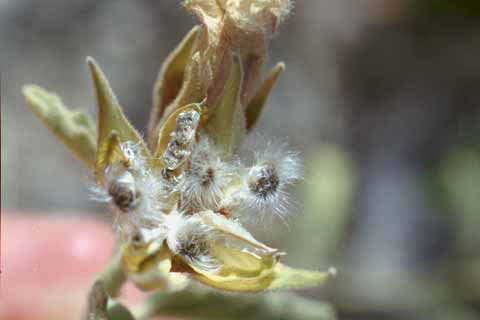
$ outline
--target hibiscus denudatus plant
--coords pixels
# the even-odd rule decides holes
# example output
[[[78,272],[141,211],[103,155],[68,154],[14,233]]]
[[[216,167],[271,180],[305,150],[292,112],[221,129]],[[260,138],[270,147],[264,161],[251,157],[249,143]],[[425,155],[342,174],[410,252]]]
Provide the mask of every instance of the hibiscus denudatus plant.
[[[293,269],[278,261],[286,253],[257,241],[242,224],[245,220],[270,221],[264,217],[275,215],[285,219],[289,209],[287,188],[301,178],[301,158],[284,143],[269,142],[254,152],[253,162],[243,161],[236,151],[255,126],[278,77],[286,66],[279,62],[262,81],[261,68],[266,59],[268,40],[291,11],[291,2],[286,0],[187,0],[182,4],[199,18],[201,25],[194,27],[164,62],[154,87],[153,103],[146,142],[127,120],[105,75],[93,58],[87,58],[97,99],[98,113],[97,127],[83,111],[68,109],[56,95],[34,85],[25,86],[23,92],[32,109],[46,124],[95,174],[94,198],[107,203],[113,213],[118,242],[114,262],[94,287],[90,301],[92,315],[99,310],[99,291],[114,297],[125,279],[131,279],[139,288],[172,291],[184,289],[191,279],[220,290],[235,292],[255,292],[316,286],[335,273],[334,269],[322,272]]]

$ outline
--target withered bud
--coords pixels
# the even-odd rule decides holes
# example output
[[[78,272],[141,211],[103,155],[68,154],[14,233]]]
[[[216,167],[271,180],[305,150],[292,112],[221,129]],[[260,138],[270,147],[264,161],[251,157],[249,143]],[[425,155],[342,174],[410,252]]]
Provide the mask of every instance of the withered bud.
[[[253,32],[261,30],[266,34],[270,34],[276,32],[279,25],[283,22],[290,12],[292,7],[292,4],[290,0],[225,0],[225,8],[229,17],[237,28],[246,32]]]

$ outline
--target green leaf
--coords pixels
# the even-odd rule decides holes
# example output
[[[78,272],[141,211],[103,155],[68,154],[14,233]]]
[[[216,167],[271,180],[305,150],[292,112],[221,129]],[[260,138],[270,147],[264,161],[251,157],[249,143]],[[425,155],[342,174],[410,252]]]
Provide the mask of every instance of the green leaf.
[[[151,146],[155,146],[157,142],[158,136],[157,137],[158,130],[155,130],[164,114],[165,109],[177,96],[182,87],[184,80],[187,63],[191,60],[192,52],[198,34],[200,30],[200,26],[195,26],[185,37],[181,42],[167,58],[163,64],[153,89],[153,107],[150,116],[148,128],[149,137],[148,138]]]
[[[213,112],[208,125],[209,132],[216,144],[224,150],[227,156],[231,156],[238,146],[246,134],[245,122],[245,118],[240,101],[240,96],[243,77],[243,73],[241,65],[239,61],[235,59],[230,68],[229,76],[226,82],[222,93],[216,106],[212,108]]]
[[[35,85],[25,85],[22,89],[24,95],[32,110],[63,143],[90,168],[94,166],[96,147],[96,130],[93,120],[83,112],[79,110],[69,110],[57,95],[47,91]]]
[[[285,65],[282,61],[273,68],[267,77],[263,82],[260,88],[256,94],[252,99],[248,105],[246,109],[246,123],[247,131],[251,131],[258,121],[261,115],[269,95],[275,84],[279,76],[285,69]]]
[[[118,142],[122,143],[126,141],[131,141],[138,144],[142,152],[147,158],[151,155],[140,135],[132,126],[126,118],[104,74],[93,58],[89,57],[87,63],[91,72],[94,84],[94,88],[96,93],[98,112],[98,149],[102,151],[98,153],[95,166],[97,177],[97,181],[102,181],[104,170],[111,162],[110,158],[105,159],[105,154],[103,151],[108,150],[111,143],[112,136],[111,135],[113,131],[117,137],[113,138]]]

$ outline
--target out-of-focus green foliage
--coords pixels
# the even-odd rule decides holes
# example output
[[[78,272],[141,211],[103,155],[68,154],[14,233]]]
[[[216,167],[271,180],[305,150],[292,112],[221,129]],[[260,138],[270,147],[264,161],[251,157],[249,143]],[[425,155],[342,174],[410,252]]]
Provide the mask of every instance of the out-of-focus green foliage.
[[[452,209],[454,215],[455,227],[455,235],[457,240],[458,248],[465,252],[478,252],[478,246],[480,242],[480,234],[479,230],[480,222],[480,203],[479,199],[480,191],[480,153],[478,150],[466,148],[459,148],[449,152],[441,164],[440,175],[441,182],[443,187],[446,191],[448,198],[447,200]]]
[[[306,172],[307,180],[304,192],[305,198],[305,212],[300,221],[299,226],[302,239],[297,240],[310,248],[316,254],[311,257],[309,263],[313,263],[318,260],[327,261],[333,257],[338,256],[337,251],[345,232],[346,225],[350,220],[352,200],[356,183],[356,170],[348,152],[339,145],[329,144],[331,145],[320,145],[309,154],[306,159]]]

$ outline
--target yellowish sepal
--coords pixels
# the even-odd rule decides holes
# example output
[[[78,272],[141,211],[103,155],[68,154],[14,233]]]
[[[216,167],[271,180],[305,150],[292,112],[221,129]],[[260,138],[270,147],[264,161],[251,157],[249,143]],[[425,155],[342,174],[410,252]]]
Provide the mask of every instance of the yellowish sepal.
[[[226,276],[212,274],[202,273],[201,270],[197,270],[192,274],[193,278],[205,284],[217,289],[234,292],[258,292],[285,289],[298,289],[314,287],[324,283],[329,279],[333,277],[333,272],[322,272],[294,269],[280,263],[276,263],[272,268],[266,268],[257,275],[253,277],[243,277],[233,273]]]
[[[128,276],[137,286],[143,290],[151,290],[155,289],[173,291],[180,290],[186,287],[188,283],[188,279],[184,274],[170,272],[172,264],[170,251],[159,241],[153,241],[143,246],[137,247],[131,243],[128,244],[123,247],[123,263],[124,269]]]

